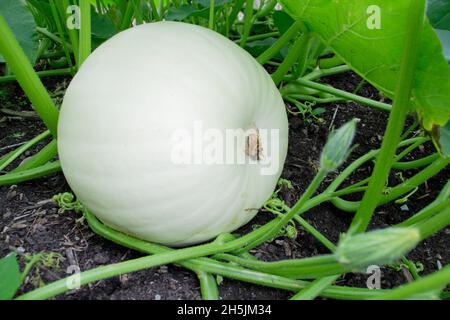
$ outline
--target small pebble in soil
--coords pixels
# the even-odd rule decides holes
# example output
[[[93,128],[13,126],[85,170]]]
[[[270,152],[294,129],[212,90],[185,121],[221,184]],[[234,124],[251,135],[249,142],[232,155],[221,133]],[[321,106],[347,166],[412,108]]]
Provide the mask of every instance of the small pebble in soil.
[[[172,290],[176,290],[177,289],[177,285],[175,283],[171,282],[169,285],[169,288]]]
[[[18,254],[22,254],[25,253],[25,249],[22,247],[18,247],[16,250],[16,251]]]
[[[403,211],[409,211],[409,208],[406,204],[402,206],[399,208]]]
[[[158,270],[158,271],[160,274],[164,274],[168,272],[168,267],[166,266],[161,266]]]
[[[94,262],[98,263],[99,264],[104,264],[108,262],[109,260],[109,258],[105,255],[101,253],[97,253],[93,258]]]
[[[119,278],[120,283],[123,285],[127,284],[128,280],[129,280],[129,276],[126,274],[122,274],[124,275],[120,275]]]
[[[4,214],[3,213],[3,218],[5,219],[9,218],[12,214],[12,213],[8,208]]]
[[[156,299],[154,300],[161,300],[161,296],[162,295],[156,294],[154,298]]]
[[[17,191],[13,190],[11,190],[7,193],[6,198],[9,201],[15,198],[17,194]]]

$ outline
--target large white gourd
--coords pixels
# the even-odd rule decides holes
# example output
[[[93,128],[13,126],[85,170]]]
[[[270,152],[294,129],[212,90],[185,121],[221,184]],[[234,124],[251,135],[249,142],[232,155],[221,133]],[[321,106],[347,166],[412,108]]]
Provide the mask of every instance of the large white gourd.
[[[172,22],[160,22],[141,25],[118,34],[97,48],[84,63],[67,90],[61,110],[58,128],[58,148],[62,168],[69,185],[87,209],[112,228],[146,240],[176,246],[196,243],[211,239],[221,233],[234,230],[251,220],[265,201],[271,196],[281,172],[287,152],[288,126],[284,103],[269,74],[245,51],[228,39],[208,29],[189,24]],[[245,129],[270,130],[267,138],[257,137],[258,156],[252,155],[248,143],[255,140],[249,135],[243,144],[238,144],[236,152],[257,163],[211,164],[198,161],[207,143],[194,134],[200,128],[204,131],[208,129]],[[179,132],[192,132],[192,163],[177,163],[172,155],[181,142],[174,138]],[[256,159],[279,159],[273,174],[263,174],[262,169],[269,166]],[[279,136],[271,138],[270,132],[278,132]]]

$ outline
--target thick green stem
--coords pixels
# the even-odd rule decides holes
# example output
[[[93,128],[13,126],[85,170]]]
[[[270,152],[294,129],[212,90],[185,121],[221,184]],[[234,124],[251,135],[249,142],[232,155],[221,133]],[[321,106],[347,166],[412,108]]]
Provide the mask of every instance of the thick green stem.
[[[24,269],[21,274],[21,283],[23,283],[24,282],[26,277],[34,266],[41,260],[43,255],[42,253],[38,253],[38,254],[33,255],[30,260],[26,262]]]
[[[427,138],[425,139],[419,140],[407,147],[403,150],[397,155],[395,156],[394,161],[394,162],[398,162],[399,161],[403,158],[421,145],[430,140]]]
[[[245,0],[235,0],[235,3],[231,12],[229,16],[228,17],[227,30],[227,34],[228,34],[234,22],[235,22],[238,15],[244,4]]]
[[[152,14],[153,18],[157,21],[161,21],[162,19],[158,12],[157,6],[155,0],[150,0],[150,5],[152,10]]]
[[[280,219],[275,220],[240,238],[226,243],[211,243],[164,253],[153,256],[144,257],[125,262],[118,263],[107,266],[102,266],[82,273],[77,276],[81,285],[118,275],[164,264],[177,262],[188,259],[210,255],[221,252],[241,251],[249,251],[246,249],[242,250],[242,248],[251,248],[275,236],[279,231],[303,206],[318,187],[326,174],[325,170],[319,172],[304,194],[291,211]],[[67,279],[61,279],[35,291],[31,294],[31,298],[39,297],[46,298],[59,294],[67,290]]]
[[[346,102],[347,101],[341,98],[332,97],[328,98],[321,98],[309,95],[302,95],[292,94],[294,95],[285,96],[284,98],[285,100],[293,103],[297,103],[297,100],[315,102],[313,103],[320,104],[326,104],[342,102]]]
[[[351,271],[337,262],[333,254],[321,255],[307,258],[275,261],[273,262],[268,262],[250,259],[246,259],[241,257],[229,254],[216,254],[214,258],[235,263],[247,268],[261,272],[267,273],[280,276],[297,279],[313,279],[326,276],[340,274]]]
[[[322,84],[317,83],[303,78],[299,78],[295,82],[306,87],[318,90],[335,95],[335,96],[354,101],[358,103],[386,111],[391,111],[391,105],[356,95],[351,93]],[[283,94],[283,90],[282,91]]]
[[[334,244],[327,238],[304,219],[301,216],[297,215],[294,218],[295,222],[296,221],[311,234],[320,242],[327,248],[332,252],[334,252],[336,248],[335,244]]]
[[[89,0],[80,0],[80,7],[81,21],[79,41],[80,41],[79,48],[79,60],[78,70],[82,64],[91,53],[91,6]]]
[[[39,78],[64,75],[69,75],[73,72],[73,68],[63,68],[65,69],[48,70],[35,72],[36,74]],[[0,79],[0,83],[5,83],[18,80],[16,79],[18,78],[14,75],[10,75],[6,76],[1,76]]]
[[[58,110],[57,109],[45,88],[40,80],[22,49],[2,16],[0,16],[0,51],[7,62],[9,67],[14,73],[20,85],[23,89],[30,100],[33,106],[53,136],[56,137],[57,133]]]
[[[246,44],[251,31],[253,20],[253,1],[251,0],[247,0],[245,5],[244,18],[244,22],[243,33],[240,45],[241,47],[245,47]]]
[[[369,161],[377,156],[380,150],[372,150],[355,160],[342,171],[329,185],[324,193],[329,194],[334,193],[341,184],[355,171],[363,165]],[[404,147],[415,143],[418,141],[425,141],[428,139],[420,136],[416,138],[406,139],[398,144],[398,148]],[[365,180],[362,180],[347,188],[351,188],[355,186],[359,186],[365,183],[361,183]]]
[[[450,205],[435,215],[427,220],[426,220],[415,225],[420,231],[421,239],[422,240],[426,239],[450,224]]]
[[[37,27],[36,30],[43,35],[57,43],[61,44],[61,45],[65,45],[68,49],[73,50],[72,46],[68,43],[66,43],[64,44],[65,40],[59,37],[48,30],[48,29],[40,27]]]
[[[128,1],[126,9],[123,17],[122,18],[122,24],[121,22],[120,30],[124,30],[128,28],[131,24],[133,16],[134,10],[133,2],[132,1]]]
[[[428,206],[419,212],[408,219],[397,225],[397,226],[401,227],[405,227],[412,226],[415,224],[420,222],[432,216],[448,207],[450,207],[450,199],[448,199],[438,204],[432,206]]]
[[[416,214],[396,226],[402,227],[406,227],[411,226],[428,218],[432,216],[450,206],[450,201],[449,197],[450,193],[450,181],[448,181],[436,199]]]
[[[409,170],[418,168],[426,166],[434,162],[435,161],[440,158],[440,155],[437,153],[430,155],[420,159],[404,162],[395,162],[392,166],[393,169],[402,170]]]
[[[262,7],[261,7],[256,16],[257,18],[261,18],[265,17],[270,14],[275,7],[278,2],[278,0],[267,0]]]
[[[68,27],[66,23],[64,23],[67,27],[67,31],[69,38],[74,57],[75,58],[75,62],[77,67],[80,65],[79,60],[79,39],[77,30],[74,28]],[[62,17],[64,17],[63,20],[65,20],[68,18],[67,14],[77,14],[72,12],[67,12],[67,11],[70,6],[69,0],[62,0],[60,1],[55,1],[58,6]]]
[[[349,233],[354,233],[363,232],[368,226],[374,211],[377,206],[392,165],[398,143],[400,140],[406,118],[410,105],[410,96],[413,85],[420,40],[420,35],[423,28],[425,5],[425,0],[412,0],[409,10],[409,17],[406,32],[406,37],[394,101],[390,114],[380,153],[379,154],[367,190],[364,195],[361,203],[352,222]]]
[[[134,12],[134,16],[136,24],[139,25],[143,24],[144,20],[143,19],[143,14],[141,6],[141,0],[131,0],[131,1],[133,4]]]
[[[304,64],[307,59],[308,48],[308,44],[311,38],[311,34],[305,30],[301,37],[297,39],[294,43],[287,56],[283,62],[277,70],[272,76],[273,81],[277,85],[282,81],[284,77],[295,63],[300,60]]]
[[[56,5],[55,6],[54,0],[51,0],[49,3],[51,8],[52,14],[56,24],[58,32],[61,38],[63,39],[62,44],[66,59],[71,69],[73,66],[73,64],[71,59],[69,50],[65,40],[64,39],[64,34],[63,29]]]
[[[5,168],[21,155],[27,150],[49,136],[50,136],[50,132],[49,131],[45,131],[29,141],[18,148],[12,153],[9,154],[7,158],[2,158],[0,161],[0,171],[1,171]]]
[[[327,69],[335,67],[341,66],[345,63],[342,58],[336,55],[330,58],[326,58],[320,59],[319,64],[319,68],[323,69]]]
[[[229,252],[242,248],[260,238],[272,228],[277,221],[270,222],[256,230],[236,240],[221,244],[215,243],[214,242],[198,246],[171,251],[164,252],[157,255],[143,257],[124,262],[117,263],[105,266],[101,266],[75,275],[79,281],[80,285],[82,285],[103,279],[108,278],[122,274],[132,272],[157,266],[210,255],[221,252]],[[28,299],[45,299],[64,292],[68,290],[67,279],[61,279],[24,295]]]
[[[284,47],[294,38],[298,35],[299,31],[303,28],[303,23],[300,21],[296,21],[274,44],[257,58],[257,61],[262,65],[266,63],[271,59]]]
[[[10,173],[0,176],[0,186],[4,185],[8,185],[17,184],[21,182],[45,176],[52,173],[60,171],[61,167],[59,161],[54,161],[56,162],[49,163],[36,168],[26,170],[18,172]]]
[[[40,55],[37,57],[43,59],[56,58],[58,59],[64,56],[64,51],[62,50],[57,50],[53,51],[48,51],[44,52]]]
[[[211,274],[203,271],[199,271],[197,275],[199,279],[202,297],[203,300],[218,300],[219,298],[219,293],[216,280],[214,276]]]
[[[209,23],[208,25],[209,29],[214,30],[215,20],[214,22],[215,14],[215,0],[210,0],[210,6],[209,19]]]
[[[230,278],[260,285],[297,292],[302,289],[308,286],[309,282],[290,279],[278,276],[270,275],[263,273],[242,268],[228,264],[224,264],[208,258],[198,258],[179,262],[180,265],[188,269],[206,272],[219,275]],[[138,251],[149,254],[158,254],[175,250],[140,240],[118,232],[104,225],[90,213],[85,212],[85,217],[93,231],[105,238],[119,244]],[[344,299],[363,299],[375,297],[387,291],[383,290],[373,290],[335,286],[331,286],[324,290],[322,295],[329,298]],[[36,292],[38,289],[18,297],[18,299],[45,299],[41,291]]]
[[[405,193],[409,192],[429,179],[438,173],[447,166],[450,162],[450,158],[442,158],[442,157],[437,160],[411,178],[396,186],[390,189],[389,188],[389,193],[377,198],[376,206],[380,206],[396,199]],[[359,201],[349,201],[336,197],[330,201],[338,208],[344,211],[351,212],[355,212],[359,209],[361,202]]]
[[[260,40],[269,38],[279,36],[279,32],[270,32],[268,33],[259,34],[251,36],[250,35],[247,39],[247,42],[252,41]],[[242,40],[242,38],[234,40],[235,43],[240,43]]]
[[[38,152],[19,165],[19,166],[11,171],[11,173],[15,173],[35,168],[45,164],[54,158],[57,154],[57,141],[54,139]]]
[[[334,282],[341,275],[333,275],[327,277],[321,278],[314,281],[308,286],[292,297],[291,300],[312,300],[319,296],[322,292]]]
[[[313,81],[319,79],[323,77],[329,76],[346,72],[350,71],[351,69],[350,67],[346,65],[341,65],[343,66],[337,66],[332,68],[326,69],[320,69],[318,68],[314,70],[310,73],[302,77],[302,79],[307,80]]]

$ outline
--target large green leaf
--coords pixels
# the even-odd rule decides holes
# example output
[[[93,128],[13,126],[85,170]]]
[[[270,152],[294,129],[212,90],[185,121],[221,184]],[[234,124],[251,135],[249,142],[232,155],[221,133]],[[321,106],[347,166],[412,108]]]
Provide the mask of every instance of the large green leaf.
[[[226,4],[232,1],[230,0],[215,0],[214,5],[215,8],[224,6]],[[205,8],[210,8],[210,5],[211,1],[209,0],[197,0],[196,2],[201,6]]]
[[[283,11],[276,11],[273,13],[273,17],[274,23],[277,28],[281,34],[284,34],[292,25],[295,21],[287,14]]]
[[[209,9],[199,9],[194,6],[190,5],[183,5],[178,8],[176,8],[170,9],[165,18],[166,20],[171,21],[181,21],[187,18],[195,16],[201,16],[205,17],[208,15]]]
[[[409,6],[410,0],[316,0],[312,1],[282,0],[283,7],[292,16],[305,22],[309,29],[313,31],[354,70],[392,99],[396,87],[399,74],[399,67],[401,60]],[[450,68],[442,53],[442,46],[435,32],[427,21],[423,31],[420,46],[412,97],[412,104],[422,120],[423,126],[429,131],[435,126],[444,126],[450,117]],[[369,26],[373,14],[369,9],[376,5],[380,10],[380,28]]]
[[[436,29],[436,32],[441,41],[441,43],[443,47],[443,52],[446,59],[450,62],[450,31],[446,30],[444,30]]]
[[[443,47],[444,55],[449,63],[450,61],[450,0],[427,0],[427,13],[430,23],[434,27]]]
[[[437,29],[450,30],[450,0],[427,0],[427,15],[433,27]]]
[[[111,37],[115,34],[117,33],[117,31],[113,22],[110,18],[110,17],[105,14],[101,14],[97,13],[94,9],[91,12],[91,20],[92,36],[102,39],[107,39]]]
[[[26,0],[28,5],[33,8],[32,12],[37,26],[42,27],[47,29],[51,32],[56,32],[57,30],[56,24],[54,19],[50,5],[48,0]]]
[[[173,21],[181,21],[187,18],[192,17],[196,17],[209,18],[210,6],[210,0],[199,0],[195,2],[199,5],[197,6],[194,4],[184,4],[177,8],[173,8],[169,10],[165,18],[166,20]],[[216,0],[214,6],[216,11],[222,8],[226,4],[231,0]]]
[[[14,253],[0,259],[0,300],[5,300],[13,298],[14,295],[19,287],[21,283],[21,275],[18,264],[16,258],[16,254]]]
[[[99,1],[102,6],[104,6],[108,7],[113,6],[117,4],[116,1],[117,0],[101,0]],[[90,3],[95,6],[97,6],[98,1],[96,0],[90,0]]]
[[[272,37],[262,40],[258,40],[252,41],[246,44],[245,48],[252,56],[257,57],[260,55],[276,42],[277,39]]]
[[[36,25],[33,16],[26,6],[25,0],[0,0],[0,14],[3,17],[14,34],[19,43],[32,64],[33,66],[37,57],[38,42],[36,30]],[[3,57],[0,54],[0,62],[5,62]]]

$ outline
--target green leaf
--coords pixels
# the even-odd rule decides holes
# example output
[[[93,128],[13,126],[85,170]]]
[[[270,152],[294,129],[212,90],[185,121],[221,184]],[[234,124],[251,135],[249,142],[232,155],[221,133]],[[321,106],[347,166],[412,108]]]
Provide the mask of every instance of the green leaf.
[[[443,53],[448,62],[450,62],[450,31],[446,30],[444,30],[436,29],[435,31],[440,39],[443,49]]]
[[[407,24],[409,4],[410,0],[333,0],[298,1],[294,0],[282,0],[283,7],[292,16],[305,22],[308,28],[317,34],[326,45],[330,47],[337,54],[355,71],[390,98],[393,98],[394,92],[398,82],[400,61],[402,57],[405,31]],[[425,129],[430,130],[435,126],[444,126],[450,117],[450,68],[442,53],[442,47],[438,38],[430,24],[426,20],[422,34],[412,94],[412,105],[417,112]],[[370,22],[376,21],[373,8],[380,8],[380,27]]]
[[[317,107],[319,108],[314,108],[316,109],[312,110],[311,114],[316,116],[322,114],[326,112],[326,109],[321,107]]]
[[[244,49],[248,52],[254,57],[258,57],[259,56],[274,44],[277,40],[276,38],[271,37],[262,40],[258,40],[252,41],[247,43]],[[288,47],[284,47],[283,49],[272,58],[272,60],[283,61],[283,60],[286,56],[288,51]]]
[[[166,20],[171,21],[181,21],[187,18],[194,16],[202,16],[206,17],[209,12],[209,8],[199,9],[191,5],[183,5],[178,8],[171,9],[166,16]]]
[[[450,0],[427,0],[427,14],[431,24],[434,27],[437,34],[440,39],[443,49],[444,55],[448,62],[450,62]]]
[[[252,41],[247,43],[245,48],[248,52],[254,56],[257,56],[261,54],[276,42],[276,38],[271,37],[262,40],[258,40]]]
[[[450,120],[446,125],[441,128],[439,134],[439,144],[442,154],[446,157],[450,157]]]
[[[104,6],[104,7],[108,7],[115,6],[117,4],[116,1],[117,0],[100,0],[100,4]],[[96,8],[97,4],[97,0],[90,0],[91,5],[95,6]]]
[[[97,13],[95,10],[91,10],[91,21],[92,35],[95,37],[102,39],[107,39],[111,37],[115,34],[118,33],[114,24],[108,16]]]
[[[197,0],[196,2],[201,6],[205,8],[210,8],[210,0]],[[215,0],[214,7],[221,7],[226,4],[232,1],[230,0]]]
[[[277,28],[281,34],[284,34],[292,25],[295,21],[293,18],[283,11],[275,11],[273,14],[274,23]]]
[[[0,260],[0,300],[5,300],[12,299],[20,286],[21,282],[21,275],[15,253],[13,253],[1,259]]]
[[[427,0],[427,15],[433,27],[437,29],[450,30],[450,0]]]
[[[195,2],[197,2],[199,6],[184,4],[177,8],[173,8],[169,10],[168,14],[166,15],[165,19],[171,21],[181,21],[190,17],[196,17],[209,18],[210,0],[200,0]],[[222,8],[226,4],[231,1],[227,0],[216,0],[214,7],[216,11]]]
[[[36,21],[37,26],[45,28],[52,32],[56,32],[56,23],[53,16],[50,5],[48,0],[44,1],[45,0],[27,0],[27,4],[35,10],[31,10],[34,17],[35,23]]]
[[[33,66],[37,57],[38,44],[36,26],[33,16],[28,9],[24,0],[0,0],[0,13],[3,17],[12,31]],[[0,54],[0,63],[5,62],[4,58]]]

